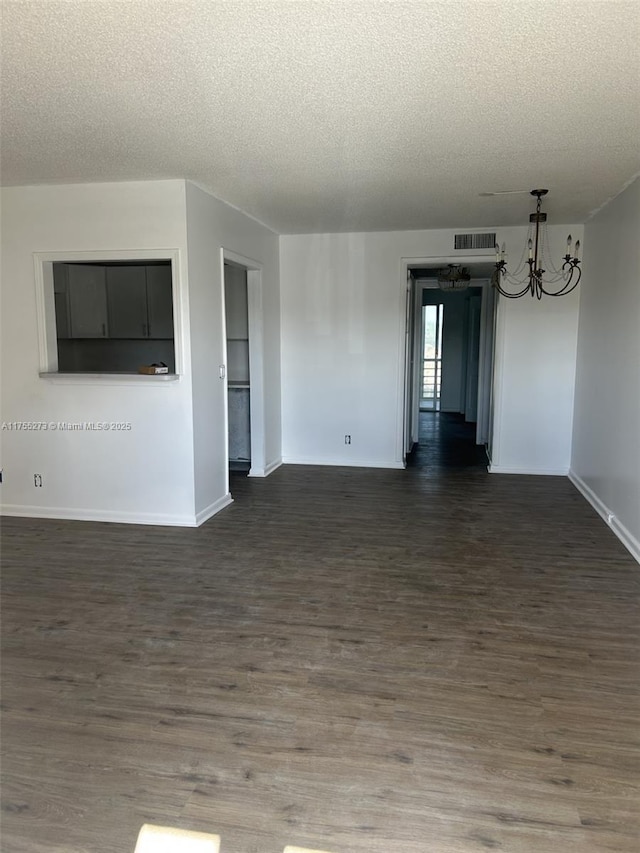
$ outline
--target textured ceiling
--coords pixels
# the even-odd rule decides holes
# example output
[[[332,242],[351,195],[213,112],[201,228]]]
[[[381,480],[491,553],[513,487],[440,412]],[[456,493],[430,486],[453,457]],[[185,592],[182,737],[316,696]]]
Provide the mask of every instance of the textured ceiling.
[[[266,0],[2,0],[2,181],[4,185],[170,178],[188,178],[281,233],[512,225],[525,222],[532,203],[527,195],[479,197],[481,191],[549,187],[546,209],[552,223],[581,221],[615,194],[640,170],[640,2],[631,0]]]

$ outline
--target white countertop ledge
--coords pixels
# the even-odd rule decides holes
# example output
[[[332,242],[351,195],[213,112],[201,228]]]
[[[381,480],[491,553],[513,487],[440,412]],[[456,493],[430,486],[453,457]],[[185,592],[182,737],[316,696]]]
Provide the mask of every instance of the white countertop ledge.
[[[111,384],[115,385],[126,384],[138,384],[174,382],[180,380],[180,375],[173,373],[157,374],[153,375],[133,373],[92,373],[86,372],[80,373],[40,372],[39,377],[48,381],[63,384]]]

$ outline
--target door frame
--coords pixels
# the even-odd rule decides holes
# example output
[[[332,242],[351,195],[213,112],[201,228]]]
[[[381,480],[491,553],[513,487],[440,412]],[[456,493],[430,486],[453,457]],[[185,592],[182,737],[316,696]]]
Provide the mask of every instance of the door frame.
[[[473,296],[467,301],[466,334],[466,371],[464,387],[464,412],[465,422],[476,423],[476,444],[485,442],[478,442],[478,428],[479,424],[478,415],[481,394],[484,394],[484,388],[481,384],[480,376],[483,352],[480,344],[483,324],[482,319],[483,295],[486,290],[485,283],[471,285],[482,287],[481,293]],[[475,389],[469,379],[473,376],[474,354],[476,349],[478,366]],[[475,413],[475,418],[469,418],[470,413]]]
[[[476,439],[476,444],[482,444],[486,447],[490,459],[492,431],[494,384],[496,351],[495,346],[495,341],[497,330],[497,294],[488,281],[483,287],[480,321],[479,364]]]
[[[266,477],[266,467],[264,368],[264,318],[263,307],[262,264],[223,247],[220,258],[222,282],[224,358],[224,376],[225,396],[224,403],[227,494],[229,490],[229,424],[228,401],[228,369],[225,282],[224,264],[245,269],[247,274],[248,325],[249,349],[250,438],[251,452],[251,463],[248,477]]]
[[[399,347],[398,392],[396,423],[396,458],[405,468],[411,431],[411,421],[415,396],[411,391],[413,381],[410,348],[413,330],[408,325],[414,321],[415,311],[408,310],[413,301],[411,298],[412,282],[409,274],[412,267],[445,266],[452,263],[459,264],[487,263],[493,259],[488,254],[481,255],[465,255],[464,258],[448,255],[409,257],[401,257],[400,264],[399,314],[402,319],[399,332]],[[494,378],[498,373],[498,364],[503,348],[496,343],[504,331],[495,318],[495,312],[492,311],[494,330],[494,353],[489,386],[489,397],[492,414],[496,401]],[[491,417],[487,442],[491,447],[494,417]],[[483,286],[483,292],[490,287],[490,282],[485,279],[478,279],[478,286]]]

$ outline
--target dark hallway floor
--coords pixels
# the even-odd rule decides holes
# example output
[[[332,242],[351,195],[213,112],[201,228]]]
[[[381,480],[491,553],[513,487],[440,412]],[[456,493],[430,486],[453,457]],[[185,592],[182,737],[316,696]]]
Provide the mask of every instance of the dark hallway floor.
[[[466,423],[463,414],[427,411],[421,411],[419,418],[419,442],[407,459],[407,467],[421,469],[432,472],[460,468],[474,468],[486,471],[487,459],[484,446],[475,444],[476,423]]]

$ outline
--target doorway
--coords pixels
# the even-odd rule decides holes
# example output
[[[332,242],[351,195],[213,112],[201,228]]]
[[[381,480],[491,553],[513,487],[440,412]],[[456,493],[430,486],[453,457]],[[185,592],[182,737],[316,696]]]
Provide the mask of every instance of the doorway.
[[[222,254],[225,332],[226,429],[227,465],[227,491],[229,491],[229,472],[239,472],[242,476],[265,477],[264,356],[263,331],[262,270],[261,265],[236,253],[223,249]]]
[[[444,302],[439,302],[434,304],[422,304],[422,330],[421,343],[422,369],[420,373],[420,380],[419,411],[440,411],[442,384],[442,341],[444,310]]]
[[[463,434],[471,446],[468,451],[461,451],[461,458],[468,458],[471,464],[477,464],[478,457],[484,459],[490,445],[495,315],[495,301],[489,278],[492,267],[486,260],[467,261],[471,279],[463,288],[441,289],[437,276],[449,260],[427,262],[406,261],[407,281],[405,391],[403,420],[404,460],[406,465],[410,452],[426,441],[442,440],[455,434],[459,449]],[[474,450],[475,444],[480,449],[480,455]]]
[[[228,446],[228,462],[230,471],[242,471],[248,474],[251,466],[251,394],[249,344],[247,268],[241,266],[224,263],[224,276],[227,366]]]

